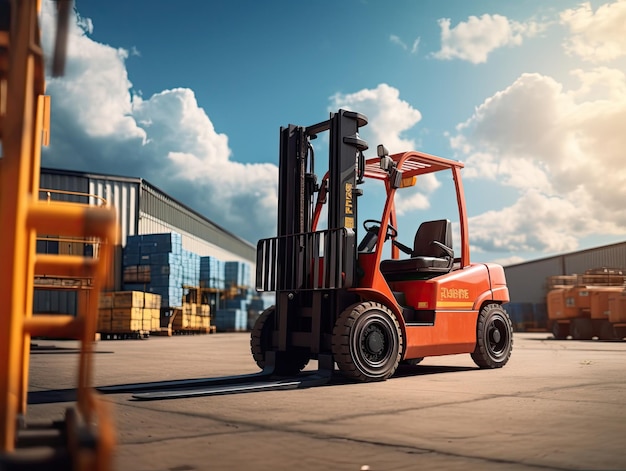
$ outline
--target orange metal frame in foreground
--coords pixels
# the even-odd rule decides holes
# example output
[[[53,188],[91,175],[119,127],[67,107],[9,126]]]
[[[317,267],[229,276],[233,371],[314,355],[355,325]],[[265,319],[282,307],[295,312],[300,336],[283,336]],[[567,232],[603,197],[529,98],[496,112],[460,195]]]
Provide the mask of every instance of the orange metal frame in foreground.
[[[117,237],[114,208],[44,201],[39,201],[40,146],[47,143],[49,100],[44,95],[44,64],[37,18],[39,6],[35,0],[11,1],[10,31],[0,31],[0,134],[3,154],[0,160],[0,257],[2,265],[0,272],[0,455],[8,456],[15,451],[19,428],[25,424],[27,401],[30,345],[31,335],[79,339],[81,343],[77,391],[77,409],[69,409],[66,419],[67,450],[76,469],[110,470],[113,433],[110,417],[91,389],[92,344],[95,337],[98,294],[108,279],[108,268],[111,262],[111,245]],[[91,279],[91,291],[85,296],[79,296],[78,315],[33,315],[33,282],[35,275],[80,277]],[[98,257],[35,254],[36,238],[39,233],[99,240]],[[77,436],[86,432],[97,438],[95,447],[85,449],[78,444]]]

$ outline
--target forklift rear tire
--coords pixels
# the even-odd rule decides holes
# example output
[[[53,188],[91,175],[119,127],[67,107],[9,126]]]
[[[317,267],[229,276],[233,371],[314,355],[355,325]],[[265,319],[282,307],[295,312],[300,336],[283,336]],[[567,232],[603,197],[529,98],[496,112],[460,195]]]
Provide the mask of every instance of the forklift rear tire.
[[[272,333],[274,329],[275,319],[275,308],[272,306],[260,314],[255,323],[251,332],[251,337],[250,344],[253,357],[258,366],[262,369],[266,368],[265,353],[274,349],[272,342]],[[276,362],[273,373],[282,376],[290,376],[298,373],[309,363],[309,355],[302,351],[290,351],[288,352],[280,352],[276,356]]]
[[[490,304],[483,307],[479,314],[477,324],[477,340],[474,352],[471,354],[472,360],[481,368],[489,368],[491,369],[503,367],[508,361],[511,354],[513,343],[513,331],[511,322],[509,317],[505,310],[498,304]]]
[[[403,347],[403,339],[399,324],[393,313],[384,305],[373,302],[363,302],[352,305],[342,312],[335,323],[332,340],[332,349],[335,361],[343,374],[347,377],[361,382],[382,381],[393,375],[399,364]]]

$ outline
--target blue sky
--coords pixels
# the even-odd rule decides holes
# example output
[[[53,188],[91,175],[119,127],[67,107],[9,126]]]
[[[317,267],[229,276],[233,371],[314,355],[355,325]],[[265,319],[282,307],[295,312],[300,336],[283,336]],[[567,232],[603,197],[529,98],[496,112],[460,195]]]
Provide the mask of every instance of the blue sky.
[[[43,166],[142,177],[249,242],[275,234],[279,126],[290,124],[308,125],[327,119],[330,112],[344,107],[364,113],[370,121],[361,134],[371,145],[365,156],[375,156],[376,144],[383,143],[393,152],[415,149],[465,162],[464,179],[468,207],[473,260],[513,263],[626,240],[626,171],[623,164],[626,132],[626,0],[581,2],[573,1],[362,0],[278,1],[136,1],[120,3],[76,0],[65,77],[48,80],[48,92],[52,97],[52,143],[43,153]],[[420,221],[456,216],[448,175],[420,180],[414,191],[400,194],[400,239],[409,244]],[[376,219],[382,208],[381,188],[366,184],[360,215]],[[52,40],[51,3],[43,2],[44,46]]]

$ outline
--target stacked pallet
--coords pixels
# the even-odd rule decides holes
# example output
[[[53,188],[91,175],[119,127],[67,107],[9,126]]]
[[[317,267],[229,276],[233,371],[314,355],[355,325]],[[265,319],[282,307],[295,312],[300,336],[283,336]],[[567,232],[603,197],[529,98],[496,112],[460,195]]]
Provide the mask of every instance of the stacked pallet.
[[[271,302],[266,298],[257,297],[252,295],[250,290],[241,289],[235,297],[224,300],[222,309],[217,309],[213,321],[218,332],[231,332],[251,330],[260,314],[262,312],[270,306]]]
[[[178,310],[172,321],[171,330],[177,333],[191,332],[206,333],[210,331],[210,309],[209,305],[203,304],[189,303],[183,302],[182,309]]]
[[[240,309],[231,309],[227,308],[225,309],[218,309],[214,317],[214,322],[217,332],[231,332],[244,331],[248,330],[247,311]]]
[[[584,274],[579,276],[578,284],[582,285],[605,286],[624,286],[626,283],[626,277],[621,269],[604,268],[601,268],[586,270]]]
[[[189,256],[187,251],[183,256],[182,239],[180,234],[174,232],[170,233],[129,236],[124,250],[123,263],[125,274],[131,274],[134,270],[130,267],[149,266],[149,276],[145,275],[148,270],[136,268],[135,270],[144,274],[143,282],[132,282],[128,279],[124,279],[124,289],[128,291],[147,291],[161,296],[161,307],[165,308],[174,307],[180,307],[182,303],[184,278],[186,276],[192,279],[199,270],[199,258],[195,269],[196,257]],[[190,265],[188,269],[183,260]]]
[[[236,261],[229,261],[224,263],[224,278],[226,286],[247,287],[251,286],[250,279],[251,281],[250,272],[250,266],[248,263]]]
[[[102,293],[99,300],[99,309],[97,327],[97,331],[103,334],[127,334],[146,335],[160,328],[160,310],[161,300],[159,295],[137,291],[118,291],[120,292]]]
[[[224,262],[214,257],[206,256],[200,257],[199,286],[202,288],[206,288],[221,291],[225,289],[224,270]]]
[[[183,249],[181,257],[182,275],[182,284],[188,286],[198,286],[200,275],[200,263],[201,257],[196,253]]]

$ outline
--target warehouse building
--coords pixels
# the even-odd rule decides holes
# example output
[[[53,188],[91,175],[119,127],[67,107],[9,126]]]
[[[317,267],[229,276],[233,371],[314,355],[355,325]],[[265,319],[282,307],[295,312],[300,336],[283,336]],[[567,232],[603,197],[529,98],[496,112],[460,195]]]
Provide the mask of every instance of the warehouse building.
[[[626,274],[626,242],[623,242],[594,248],[525,262],[504,267],[507,283],[509,289],[511,302],[507,307],[514,324],[522,331],[524,325],[540,329],[547,328],[546,295],[549,289],[548,278],[553,276],[580,275],[590,270],[597,270],[605,268],[609,270],[621,270]]]
[[[144,179],[46,168],[42,168],[40,175],[40,199],[45,199],[92,204],[110,204],[116,208],[119,228],[119,237],[116,245],[114,267],[114,290],[124,290],[123,270],[124,251],[128,241],[143,235],[170,233],[179,234],[183,250],[201,257],[208,257],[225,262],[238,262],[249,267],[251,274],[255,271],[256,246],[238,237],[165,193]],[[69,291],[38,289],[35,294],[35,312],[75,312],[75,296]],[[78,250],[88,250],[89,246],[51,237],[37,239],[37,251],[41,253],[74,253]]]

